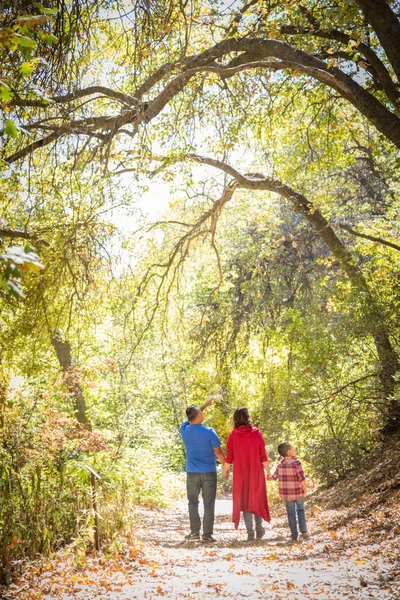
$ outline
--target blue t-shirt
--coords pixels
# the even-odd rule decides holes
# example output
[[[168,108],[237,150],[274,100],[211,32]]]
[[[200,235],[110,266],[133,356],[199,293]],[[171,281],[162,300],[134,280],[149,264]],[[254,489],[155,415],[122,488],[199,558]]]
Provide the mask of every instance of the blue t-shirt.
[[[189,473],[199,473],[216,472],[216,457],[214,449],[222,445],[217,433],[211,428],[200,424],[191,425],[187,420],[180,428],[180,433],[186,449],[186,471]]]

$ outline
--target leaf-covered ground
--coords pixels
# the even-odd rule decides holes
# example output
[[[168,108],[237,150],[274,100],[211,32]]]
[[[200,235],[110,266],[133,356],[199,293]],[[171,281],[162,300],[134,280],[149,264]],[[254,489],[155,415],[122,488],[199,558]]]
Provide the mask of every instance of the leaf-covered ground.
[[[273,521],[262,541],[247,543],[243,523],[236,532],[230,520],[231,504],[230,498],[218,499],[215,532],[217,543],[212,546],[183,542],[188,523],[186,502],[180,500],[171,510],[138,508],[135,534],[130,543],[124,542],[113,555],[86,553],[83,548],[71,548],[59,553],[52,559],[31,565],[9,589],[3,591],[3,597],[12,600],[66,600],[191,599],[239,598],[279,600],[341,600],[350,599],[398,600],[400,595],[400,442],[383,452],[378,451],[370,457],[365,471],[307,499],[307,509],[311,538],[296,546],[287,546],[288,532],[281,504],[272,506]]]
[[[116,556],[92,555],[77,557],[75,552],[60,553],[54,560],[35,565],[7,593],[8,597],[23,600],[40,599],[113,600],[166,598],[164,599],[258,598],[299,600],[306,599],[398,599],[400,595],[400,568],[398,556],[399,491],[390,495],[390,499],[372,512],[368,512],[368,496],[347,508],[329,509],[319,504],[309,502],[309,516],[311,539],[294,547],[287,546],[288,533],[280,508],[275,507],[275,519],[264,540],[247,544],[243,524],[237,532],[230,521],[231,504],[229,499],[218,499],[215,535],[218,542],[211,546],[182,542],[183,536],[187,529],[186,505],[182,502],[172,510],[139,509],[135,542]]]

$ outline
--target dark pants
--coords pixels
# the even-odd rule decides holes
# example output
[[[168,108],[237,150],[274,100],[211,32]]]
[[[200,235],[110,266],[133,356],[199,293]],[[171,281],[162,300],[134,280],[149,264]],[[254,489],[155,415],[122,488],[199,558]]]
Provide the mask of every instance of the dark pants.
[[[208,473],[187,473],[187,494],[191,534],[200,534],[201,522],[198,509],[200,490],[202,494],[204,508],[203,527],[203,538],[212,535],[213,531],[215,509],[215,505],[217,482],[217,472],[210,472]]]

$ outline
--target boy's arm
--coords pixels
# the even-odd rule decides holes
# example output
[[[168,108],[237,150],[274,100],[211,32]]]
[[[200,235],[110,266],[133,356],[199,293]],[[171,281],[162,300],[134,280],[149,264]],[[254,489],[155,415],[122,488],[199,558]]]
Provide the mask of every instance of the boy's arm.
[[[303,493],[303,495],[306,495],[307,491],[307,485],[305,475],[302,466],[301,461],[297,460],[296,470],[300,483]]]
[[[278,464],[272,474],[270,472],[269,476],[266,477],[267,480],[270,481],[279,479],[278,466]]]

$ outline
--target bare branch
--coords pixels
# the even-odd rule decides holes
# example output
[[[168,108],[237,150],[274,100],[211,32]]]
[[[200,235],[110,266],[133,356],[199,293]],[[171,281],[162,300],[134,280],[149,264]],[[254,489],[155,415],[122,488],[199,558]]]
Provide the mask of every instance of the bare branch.
[[[353,229],[345,223],[340,223],[336,226],[357,237],[369,240],[392,248],[400,252],[400,245],[394,243],[383,239],[379,237],[373,236],[368,234],[364,234]]]
[[[39,237],[39,232],[29,232],[21,230],[13,230],[2,228],[0,230],[0,238],[21,239],[29,240],[42,245],[49,246],[50,244],[45,240]]]
[[[48,108],[50,103],[59,104],[63,104],[78,99],[96,94],[101,94],[111,99],[117,100],[125,105],[132,106],[137,106],[141,103],[136,98],[127,94],[119,92],[103,86],[88,86],[90,87],[75,90],[67,94],[59,96],[54,96],[44,100],[36,99],[26,99],[15,97],[13,99],[9,104],[9,106],[31,107],[39,107]]]

